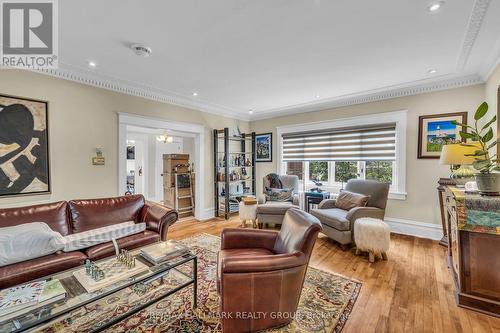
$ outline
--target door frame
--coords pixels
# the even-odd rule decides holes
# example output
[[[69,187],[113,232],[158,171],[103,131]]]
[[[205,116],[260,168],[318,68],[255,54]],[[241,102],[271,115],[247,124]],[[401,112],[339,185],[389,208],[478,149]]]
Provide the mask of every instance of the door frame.
[[[127,125],[176,131],[186,132],[194,135],[195,147],[195,154],[194,159],[196,180],[195,183],[195,202],[196,202],[194,215],[196,219],[200,220],[204,219],[203,213],[205,205],[204,194],[204,168],[201,164],[201,161],[204,161],[204,153],[203,149],[205,140],[205,128],[203,125],[166,120],[150,117],[141,116],[127,113],[118,112],[118,195],[123,195],[126,190],[126,149]]]

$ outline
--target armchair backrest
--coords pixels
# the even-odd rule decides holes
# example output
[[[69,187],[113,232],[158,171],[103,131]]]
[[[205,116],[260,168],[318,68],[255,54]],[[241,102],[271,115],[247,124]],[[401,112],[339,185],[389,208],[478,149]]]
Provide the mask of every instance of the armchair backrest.
[[[279,233],[274,246],[274,252],[278,254],[291,253],[297,251],[304,253],[308,259],[312,253],[312,249],[317,238],[318,232],[322,229],[320,221],[315,217],[308,213],[297,208],[290,208],[286,213]]]
[[[346,185],[345,190],[348,191],[370,196],[366,206],[379,208],[385,210],[388,198],[389,189],[390,185],[386,183],[382,183],[374,180],[350,179]]]
[[[294,175],[279,175],[279,178],[283,186],[283,188],[293,188],[293,193],[298,195],[299,191],[299,180],[298,176]],[[266,187],[270,187],[270,185],[269,181],[266,176],[264,177],[263,178],[263,191],[265,191]]]

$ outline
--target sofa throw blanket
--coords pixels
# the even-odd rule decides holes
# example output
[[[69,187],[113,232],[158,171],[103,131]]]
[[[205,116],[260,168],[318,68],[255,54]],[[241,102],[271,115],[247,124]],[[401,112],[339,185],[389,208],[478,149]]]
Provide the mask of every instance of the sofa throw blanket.
[[[282,189],[283,187],[283,186],[278,174],[272,173],[267,175],[267,179],[269,183],[269,187],[271,188]]]
[[[0,267],[52,254],[63,249],[64,245],[64,240],[61,234],[52,230],[46,223],[40,222],[21,224],[16,226],[0,228]]]
[[[108,226],[87,231],[73,234],[64,237],[64,252],[69,252],[94,246],[99,244],[108,242],[113,239],[117,239],[142,232],[146,229],[146,223],[135,223],[131,221]]]

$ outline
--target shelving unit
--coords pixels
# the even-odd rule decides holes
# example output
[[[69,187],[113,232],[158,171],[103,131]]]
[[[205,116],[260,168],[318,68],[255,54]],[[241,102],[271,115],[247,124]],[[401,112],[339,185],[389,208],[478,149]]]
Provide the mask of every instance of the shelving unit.
[[[242,197],[249,196],[255,196],[256,186],[255,163],[256,159],[255,140],[255,133],[243,133],[240,137],[230,136],[228,127],[220,130],[214,129],[213,133],[214,157],[214,198],[215,204],[214,211],[216,217],[223,216],[227,220],[231,214],[239,211],[238,203]]]

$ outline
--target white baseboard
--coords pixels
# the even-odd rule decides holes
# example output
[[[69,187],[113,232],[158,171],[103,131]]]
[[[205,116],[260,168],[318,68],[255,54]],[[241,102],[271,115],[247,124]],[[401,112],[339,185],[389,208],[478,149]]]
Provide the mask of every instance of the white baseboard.
[[[426,238],[434,240],[440,240],[443,235],[442,227],[436,224],[421,222],[409,220],[396,218],[387,217],[383,220],[391,227],[391,232],[399,234],[414,236],[422,238]]]

